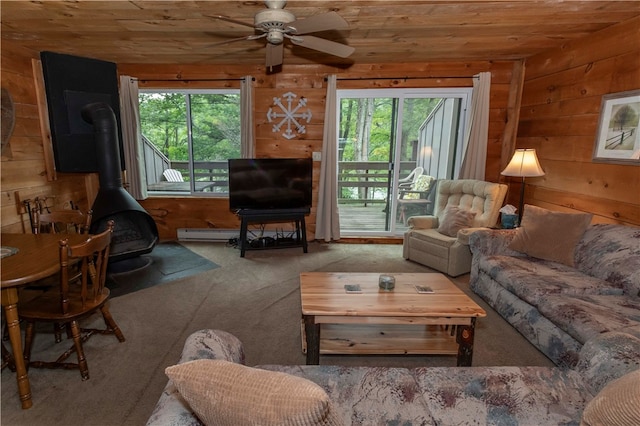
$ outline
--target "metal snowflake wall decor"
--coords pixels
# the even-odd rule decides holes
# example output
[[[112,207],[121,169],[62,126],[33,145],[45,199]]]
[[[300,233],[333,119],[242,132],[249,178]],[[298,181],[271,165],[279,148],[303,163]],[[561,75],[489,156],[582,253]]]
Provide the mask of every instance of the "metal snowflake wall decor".
[[[280,97],[274,97],[274,106],[279,107],[282,112],[277,112],[272,108],[268,109],[267,116],[269,123],[274,122],[278,119],[282,120],[273,125],[272,132],[279,132],[286,123],[286,130],[282,134],[285,138],[290,139],[296,137],[293,126],[298,134],[302,134],[306,133],[306,127],[300,122],[305,119],[308,124],[313,116],[308,108],[306,112],[300,112],[301,108],[305,107],[307,102],[305,97],[300,98],[296,106],[292,104],[297,95],[291,92],[287,92],[281,96],[287,100],[287,106],[283,105],[282,101]]]

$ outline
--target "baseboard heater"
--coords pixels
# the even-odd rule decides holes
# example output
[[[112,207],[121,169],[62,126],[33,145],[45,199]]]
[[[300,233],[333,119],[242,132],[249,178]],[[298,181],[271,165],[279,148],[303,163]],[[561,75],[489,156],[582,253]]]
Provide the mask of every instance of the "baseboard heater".
[[[200,228],[179,228],[177,231],[177,236],[179,241],[210,241],[227,242],[231,239],[235,239],[239,238],[240,233],[239,229],[222,229]],[[269,237],[276,238],[281,232],[268,230],[256,232],[249,230],[247,237],[249,239],[261,237]]]

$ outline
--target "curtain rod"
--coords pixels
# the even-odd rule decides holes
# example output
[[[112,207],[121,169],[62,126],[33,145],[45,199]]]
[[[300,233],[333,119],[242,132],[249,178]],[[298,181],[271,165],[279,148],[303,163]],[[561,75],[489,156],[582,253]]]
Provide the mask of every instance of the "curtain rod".
[[[433,76],[411,77],[407,76],[401,77],[342,77],[344,78],[336,77],[337,81],[348,81],[371,80],[402,80],[425,79],[438,79],[436,78],[445,79],[457,79],[480,78],[474,75],[475,76]],[[327,81],[329,77],[325,77],[323,81]]]
[[[203,81],[201,82],[214,81],[243,81],[245,78],[221,78],[213,79],[215,78],[195,79],[144,79],[132,78],[133,80],[137,80],[141,82],[196,82]],[[252,77],[252,81],[255,81],[255,77]]]

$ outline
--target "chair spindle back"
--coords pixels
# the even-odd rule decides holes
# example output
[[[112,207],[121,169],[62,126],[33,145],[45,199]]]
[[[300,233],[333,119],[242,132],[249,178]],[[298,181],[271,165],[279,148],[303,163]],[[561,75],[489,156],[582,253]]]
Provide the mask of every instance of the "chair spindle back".
[[[71,267],[79,262],[81,288],[80,286],[82,306],[88,300],[95,301],[104,290],[111,241],[114,225],[112,220],[107,223],[107,229],[99,234],[89,236],[85,242],[72,246],[68,246],[68,240],[61,240],[60,245],[61,279],[61,305],[64,313],[68,309],[69,293],[71,289],[69,283],[73,277]]]
[[[92,212],[90,209],[86,214],[79,210],[57,210],[46,213],[41,213],[37,211],[33,212],[32,227],[32,233],[37,234],[42,232],[57,233],[70,233],[70,231],[77,233],[84,234],[88,233],[92,219]]]

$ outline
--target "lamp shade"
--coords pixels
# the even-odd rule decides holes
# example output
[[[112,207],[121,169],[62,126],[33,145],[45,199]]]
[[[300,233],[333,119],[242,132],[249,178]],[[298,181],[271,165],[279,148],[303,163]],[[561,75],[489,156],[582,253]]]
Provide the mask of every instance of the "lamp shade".
[[[507,176],[526,177],[536,177],[545,175],[545,174],[540,165],[537,158],[535,149],[517,149],[514,154],[510,162],[507,166],[500,174]]]

